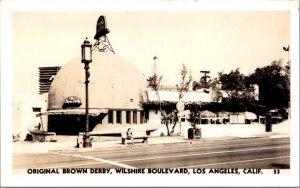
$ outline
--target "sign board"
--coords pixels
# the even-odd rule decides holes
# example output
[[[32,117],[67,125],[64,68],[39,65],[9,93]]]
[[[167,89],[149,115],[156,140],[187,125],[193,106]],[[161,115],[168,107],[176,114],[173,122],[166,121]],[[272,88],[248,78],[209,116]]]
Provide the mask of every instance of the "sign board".
[[[75,96],[70,96],[66,98],[64,102],[64,103],[75,104],[82,104],[81,101],[81,99],[79,97]]]
[[[176,106],[177,110],[182,111],[183,111],[185,107],[184,102],[180,101],[176,104]]]

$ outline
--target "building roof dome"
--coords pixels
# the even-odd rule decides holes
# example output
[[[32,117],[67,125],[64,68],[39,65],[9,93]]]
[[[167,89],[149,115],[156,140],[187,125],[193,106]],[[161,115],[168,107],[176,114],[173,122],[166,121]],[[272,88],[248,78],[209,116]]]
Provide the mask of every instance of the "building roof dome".
[[[145,77],[136,67],[123,58],[110,52],[94,52],[92,57],[93,61],[89,65],[90,69],[89,98],[89,108],[94,109],[101,109],[105,108],[110,109],[140,109],[140,103],[141,95],[145,96],[147,89],[147,82]],[[76,108],[85,109],[85,74],[84,65],[81,61],[81,57],[77,57],[69,62],[64,66],[60,70],[55,77],[50,87],[48,105],[48,110],[57,110],[66,108],[65,104],[68,97],[79,98],[80,104]]]

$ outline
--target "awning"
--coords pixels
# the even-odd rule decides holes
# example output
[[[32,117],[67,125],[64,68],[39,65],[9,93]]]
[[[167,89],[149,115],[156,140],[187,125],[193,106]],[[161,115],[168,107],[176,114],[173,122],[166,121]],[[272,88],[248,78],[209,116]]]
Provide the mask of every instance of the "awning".
[[[148,92],[148,98],[150,102],[159,102],[159,100],[160,98],[160,101],[174,102],[178,102],[179,100],[179,93],[178,91],[174,91],[162,90],[158,91],[159,97],[158,99],[158,97],[156,92],[152,90],[149,89]],[[211,102],[211,93],[209,93],[198,91],[191,91],[186,93],[185,93],[184,97],[181,100],[185,102]]]
[[[251,112],[246,111],[245,114],[245,119],[253,119],[251,120],[256,119],[257,119],[257,115]]]
[[[216,114],[210,111],[206,110],[205,111],[201,111],[200,114],[201,118],[212,118],[216,117]]]
[[[218,115],[219,117],[228,119],[229,117],[229,112],[223,111],[219,112]]]
[[[84,115],[86,114],[86,110],[84,109],[62,109],[58,110],[50,110],[45,113],[48,115]],[[92,116],[97,116],[101,114],[102,113],[108,113],[108,109],[89,109],[89,115]]]

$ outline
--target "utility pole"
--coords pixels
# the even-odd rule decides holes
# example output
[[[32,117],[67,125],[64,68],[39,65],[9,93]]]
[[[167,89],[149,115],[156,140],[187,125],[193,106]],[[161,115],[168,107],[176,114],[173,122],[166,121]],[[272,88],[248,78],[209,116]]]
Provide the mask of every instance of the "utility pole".
[[[207,75],[211,72],[209,71],[201,71],[199,72],[204,74],[205,75],[201,77],[201,81],[203,77],[204,80],[204,86],[207,87],[207,78],[209,78],[211,77]]]
[[[286,64],[290,65],[290,46],[288,45],[287,47],[283,47],[283,50],[287,52],[288,52],[288,63]],[[290,119],[291,115],[290,107],[290,103],[289,101],[288,108],[288,119]]]
[[[289,50],[290,52],[290,46],[288,45],[287,47],[283,47],[283,50],[288,52],[288,63],[290,61],[289,52],[290,54]]]

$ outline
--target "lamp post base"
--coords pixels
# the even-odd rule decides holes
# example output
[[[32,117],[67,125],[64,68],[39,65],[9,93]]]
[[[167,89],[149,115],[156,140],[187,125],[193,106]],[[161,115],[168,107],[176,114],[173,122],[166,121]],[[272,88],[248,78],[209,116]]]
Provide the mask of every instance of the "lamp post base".
[[[84,134],[83,137],[83,148],[93,147],[92,146],[92,142],[91,142],[89,133],[88,132]]]

